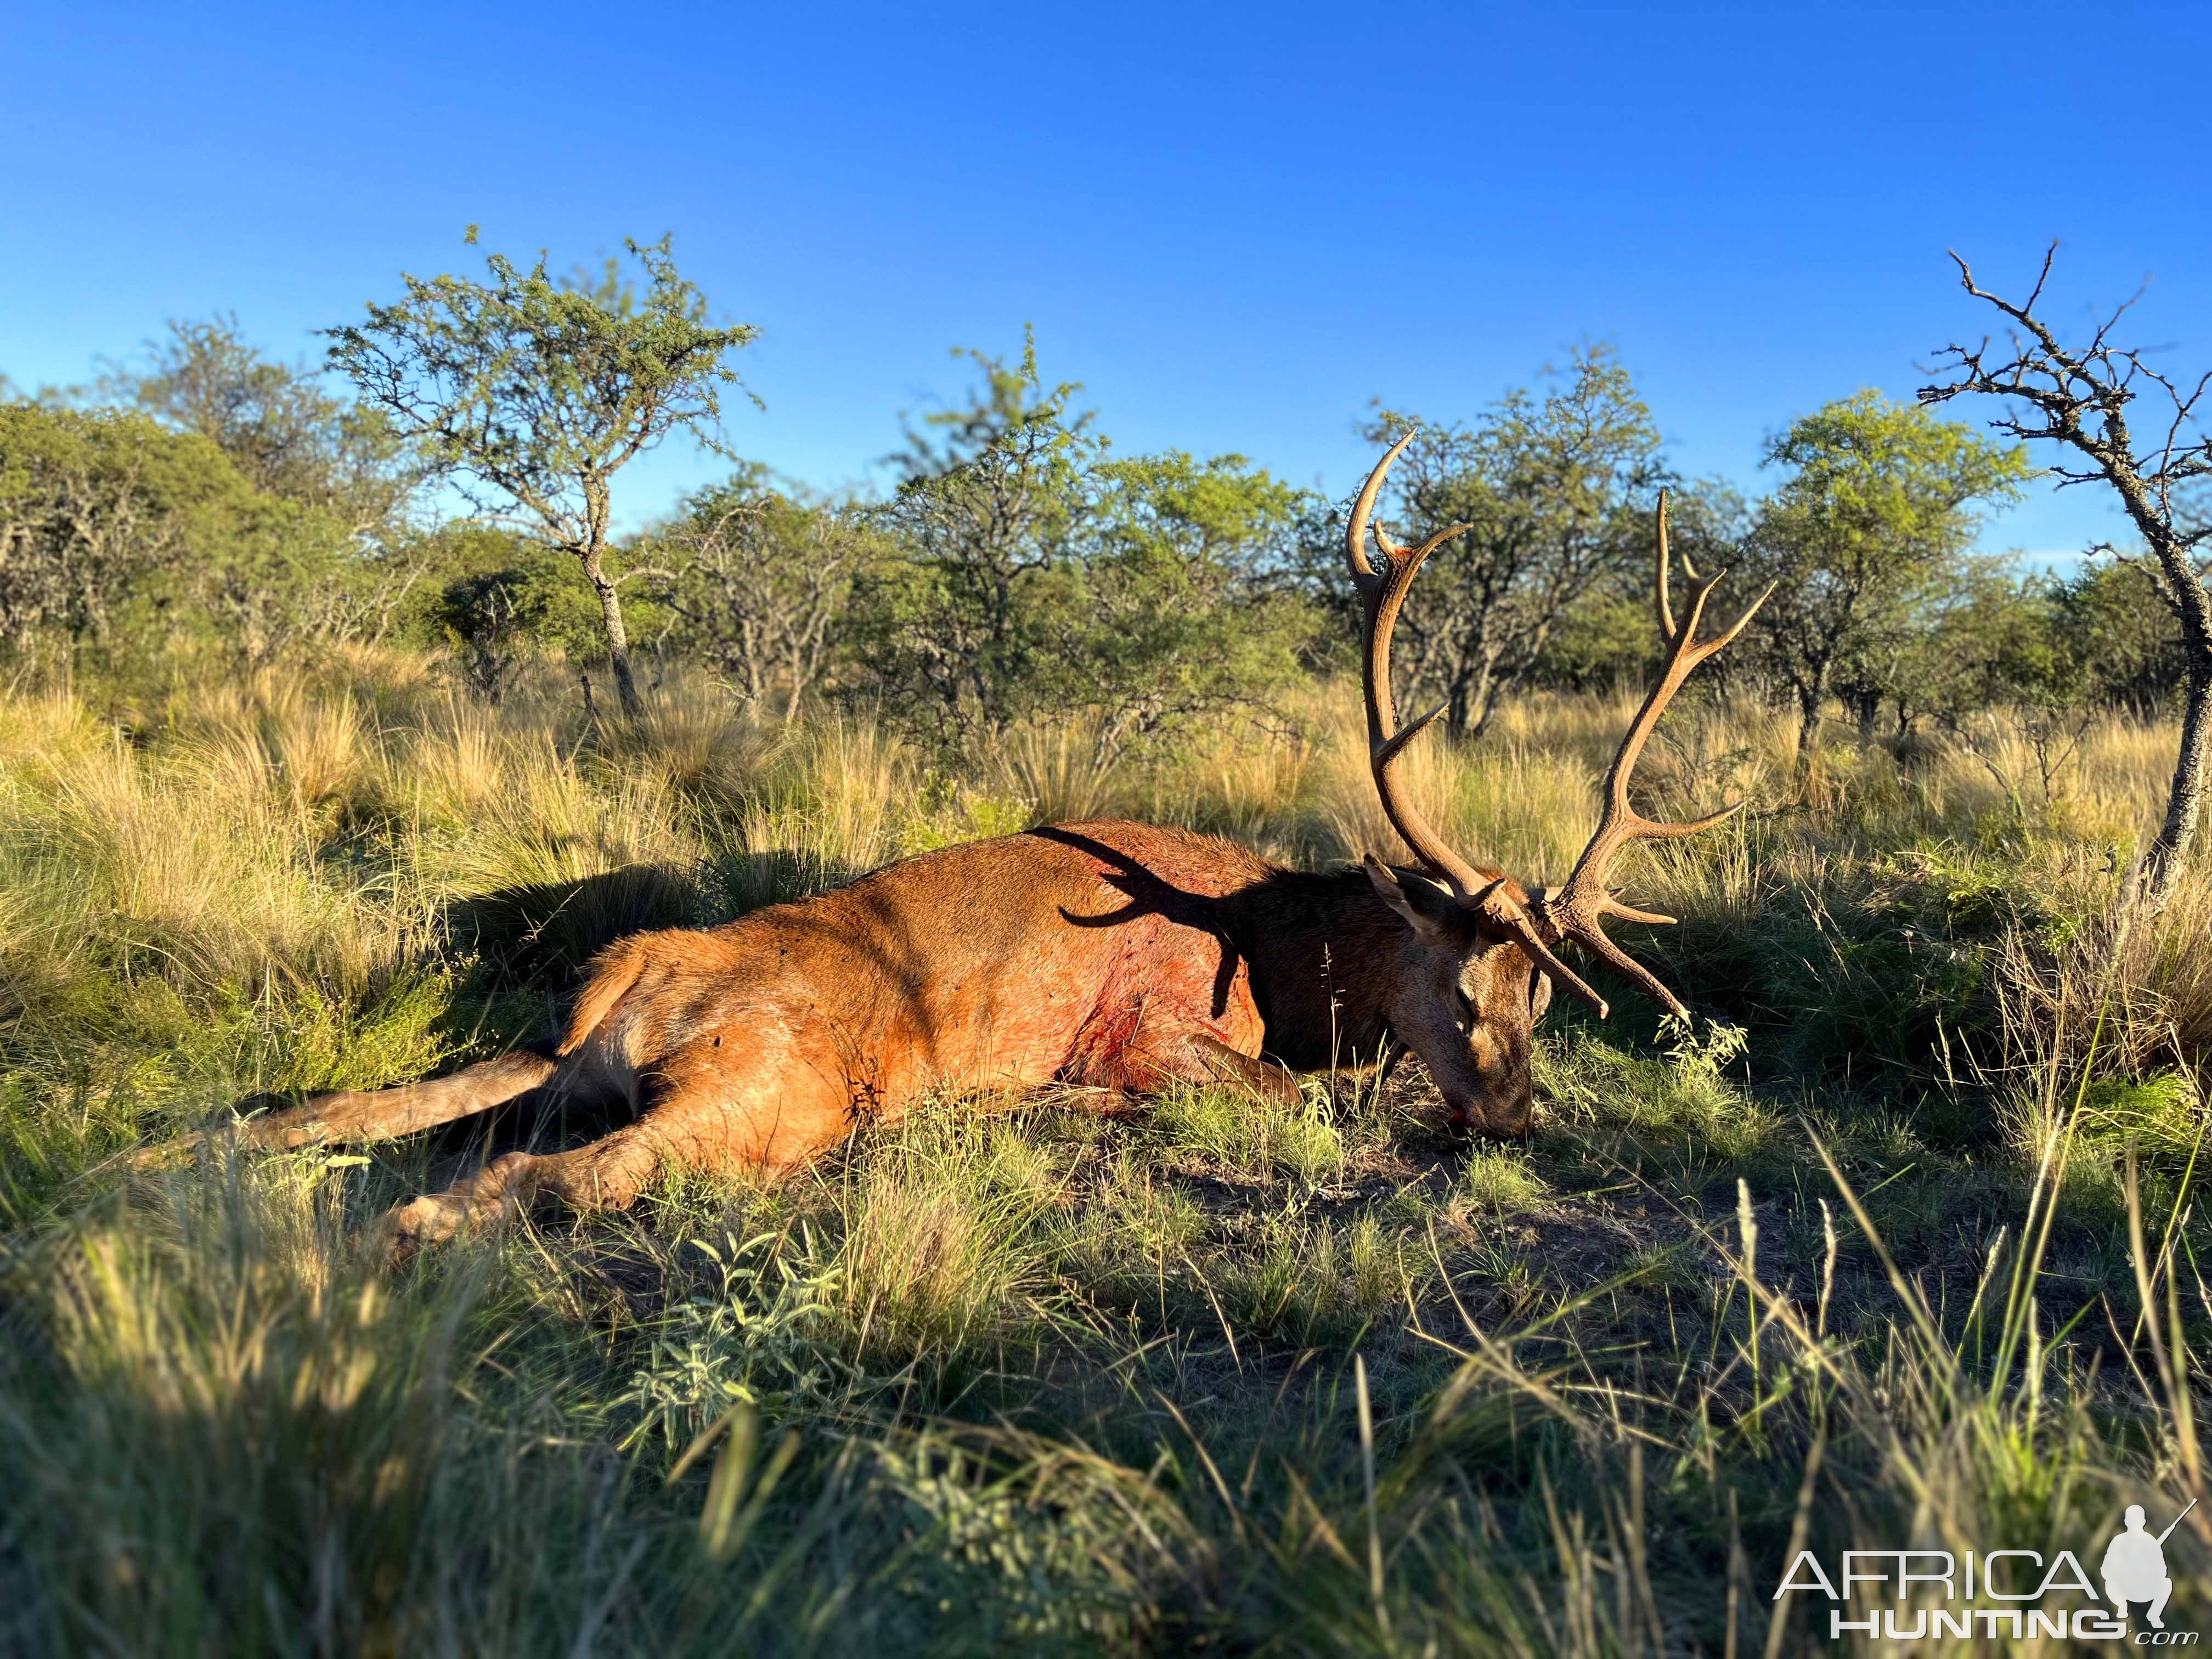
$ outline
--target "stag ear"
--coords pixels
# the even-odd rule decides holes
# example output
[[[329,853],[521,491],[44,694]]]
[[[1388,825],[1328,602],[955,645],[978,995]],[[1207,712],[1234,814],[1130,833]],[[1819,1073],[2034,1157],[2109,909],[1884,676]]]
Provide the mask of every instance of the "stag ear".
[[[1419,874],[1391,869],[1370,854],[1364,858],[1364,867],[1378,896],[1413,927],[1424,942],[1437,947],[1457,948],[1465,943],[1471,931],[1468,913],[1445,887]]]

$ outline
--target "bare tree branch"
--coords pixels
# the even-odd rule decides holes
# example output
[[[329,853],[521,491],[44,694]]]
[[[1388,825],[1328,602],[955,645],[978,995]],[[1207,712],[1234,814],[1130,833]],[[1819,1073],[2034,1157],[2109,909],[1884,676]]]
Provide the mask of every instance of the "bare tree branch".
[[[2054,241],[2027,301],[2015,304],[1978,285],[1966,260],[1953,252],[1965,291],[2010,319],[2006,356],[1985,337],[1978,345],[1946,347],[1934,372],[1942,375],[1918,392],[1923,403],[1936,404],[1972,393],[2005,400],[1992,426],[2026,441],[2053,444],[2081,459],[2070,464],[2063,455],[2049,468],[2063,486],[2101,480],[2116,492],[2158,570],[2158,592],[2180,620],[2188,667],[2180,750],[2163,822],[2144,861],[2144,892],[2155,903],[2168,895],[2198,825],[2212,750],[2212,605],[2198,551],[2212,531],[2212,519],[2193,523],[2180,515],[2184,494],[2212,476],[2212,436],[2203,430],[2199,416],[2212,372],[2187,386],[2145,360],[2143,349],[2115,344],[2112,331],[2141,298],[2147,286],[2102,319],[2085,344],[2070,348],[2036,312],[2056,258]],[[2149,387],[2163,397],[2160,436],[2152,443],[2139,442],[2130,425],[2130,410]]]

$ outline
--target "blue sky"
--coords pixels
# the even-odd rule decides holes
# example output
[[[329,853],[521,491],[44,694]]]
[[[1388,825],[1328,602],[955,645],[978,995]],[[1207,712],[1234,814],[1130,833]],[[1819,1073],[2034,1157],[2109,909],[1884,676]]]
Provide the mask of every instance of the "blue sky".
[[[1012,350],[1033,322],[1047,376],[1079,379],[1121,447],[1244,453],[1296,482],[1347,491],[1368,455],[1352,428],[1369,402],[1462,416],[1585,339],[1611,340],[1640,382],[1682,467],[1758,488],[1759,441],[1794,415],[1867,385],[1907,396],[1937,346],[1989,326],[1944,258],[1956,246],[1993,284],[2023,289],[2051,238],[2063,239],[2051,314],[2075,324],[2153,279],[2133,331],[2182,365],[2212,366],[2212,219],[2203,180],[2212,7],[2014,4],[1876,7],[715,7],[17,8],[0,43],[10,156],[0,187],[0,369],[21,383],[81,381],[176,317],[230,309],[264,348],[289,357],[412,271],[474,267],[461,228],[481,222],[485,245],[568,264],[665,230],[720,313],[763,329],[742,366],[768,408],[732,411],[732,446],[817,485],[857,482],[897,441],[897,417],[961,386],[952,345]],[[2042,491],[1986,529],[1984,545],[2063,556],[2118,527],[2100,493]],[[635,524],[707,473],[700,457],[669,452],[624,476],[622,511]]]

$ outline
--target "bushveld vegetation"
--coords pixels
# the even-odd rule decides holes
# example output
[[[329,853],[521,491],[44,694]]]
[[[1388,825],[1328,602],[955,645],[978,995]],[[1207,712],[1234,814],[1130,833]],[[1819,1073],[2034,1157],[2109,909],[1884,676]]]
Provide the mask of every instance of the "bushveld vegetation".
[[[416,485],[438,465],[390,416],[254,357],[220,324],[189,330],[100,395],[0,408],[8,671],[0,743],[0,1641],[21,1652],[1236,1651],[1767,1654],[1827,1640],[1825,1601],[1771,1598],[1798,1548],[2100,1549],[2129,1502],[2164,1521],[2203,1492],[2209,1231],[2198,1200],[2212,1016],[2212,871],[2179,859],[2156,904],[2132,902],[2136,849],[2170,805],[2191,647],[2148,574],[2115,559],[2052,583],[1976,565],[1967,510],[2025,476],[2012,453],[1917,410],[1847,398],[1777,440],[1789,479],[1757,507],[1669,478],[1633,389],[1605,353],[1437,438],[1395,514],[1479,524],[1408,628],[1412,669],[1463,733],[1407,756],[1413,787],[1454,842],[1530,878],[1565,873],[1650,657],[1648,494],[1674,482],[1683,544],[1789,583],[1757,653],[1683,697],[1639,774],[1655,810],[1747,796],[1724,830],[1640,855],[1630,890],[1683,925],[1626,937],[1696,1007],[1686,1029],[1623,999],[1604,1024],[1560,1000],[1543,1028],[1536,1128],[1526,1145],[1451,1145],[1418,1066],[1310,1079],[1297,1106],[1194,1089],[1120,1118],[1034,1098],[938,1101],[781,1184],[679,1174],[627,1216],[543,1216],[382,1272],[367,1224],[495,1150],[600,1127],[502,1118],[358,1153],[227,1152],[134,1174],[121,1155],[174,1130],[317,1090],[423,1077],[545,1030],[593,950],[636,928],[716,921],[949,842],[1103,812],[1188,824],[1310,866],[1393,848],[1369,777],[1330,511],[1237,458],[1117,457],[1031,361],[981,361],[978,396],[914,434],[891,502],[817,501],[746,471],[641,537],[589,544],[432,517]],[[2212,1614],[2203,1506],[2174,1543],[2176,1627]],[[515,313],[571,316],[552,283],[507,270]],[[598,276],[568,288],[615,319],[655,314]],[[629,691],[591,697],[618,611]],[[653,326],[704,326],[678,292]]]

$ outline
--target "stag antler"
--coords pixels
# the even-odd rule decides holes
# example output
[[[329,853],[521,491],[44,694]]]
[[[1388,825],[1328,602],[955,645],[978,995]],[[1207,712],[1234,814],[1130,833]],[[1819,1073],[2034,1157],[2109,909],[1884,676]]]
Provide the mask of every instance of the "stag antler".
[[[1528,910],[1507,891],[1503,873],[1474,867],[1452,850],[1405,795],[1395,764],[1410,743],[1443,714],[1443,704],[1399,730],[1389,670],[1394,629],[1412,581],[1425,560],[1441,545],[1471,528],[1466,524],[1448,525],[1409,550],[1395,543],[1379,524],[1371,528],[1383,568],[1371,562],[1365,547],[1373,506],[1389,470],[1418,429],[1409,429],[1380,459],[1355,499],[1346,530],[1346,553],[1354,583],[1364,601],[1364,686],[1372,775],[1386,817],[1415,856],[1447,882],[1462,904],[1481,911],[1495,927],[1511,935],[1536,964],[1603,1017],[1607,1009],[1602,999],[1554,956]]]
[[[1656,611],[1666,650],[1660,676],[1629,727],[1605,779],[1606,802],[1599,825],[1563,887],[1540,901],[1544,925],[1553,938],[1581,943],[1680,1018],[1687,1018],[1687,1009],[1666,986],[1607,938],[1600,923],[1608,915],[1646,923],[1671,924],[1674,918],[1635,909],[1621,902],[1604,884],[1607,867],[1620,848],[1634,840],[1680,837],[1714,826],[1740,809],[1741,801],[1691,822],[1660,822],[1643,817],[1630,806],[1627,787],[1641,753],[1662,713],[1694,669],[1737,637],[1775,589],[1771,585],[1721,635],[1703,643],[1694,638],[1706,600],[1726,571],[1702,579],[1686,555],[1683,564],[1694,586],[1683,622],[1678,629],[1670,604],[1666,496],[1662,491],[1657,509]]]
[[[1661,673],[1624,738],[1605,779],[1606,803],[1598,828],[1561,889],[1540,898],[1534,915],[1508,891],[1503,874],[1471,865],[1451,849],[1406,797],[1394,765],[1408,744],[1444,713],[1444,704],[1399,730],[1389,678],[1389,653],[1395,626],[1414,574],[1434,550],[1470,526],[1447,526],[1408,550],[1393,542],[1379,524],[1371,529],[1383,566],[1371,562],[1365,546],[1374,504],[1392,465],[1416,434],[1409,429],[1379,459],[1354,501],[1346,531],[1346,556],[1364,605],[1364,680],[1371,769],[1385,815],[1416,857],[1449,884],[1458,899],[1514,939],[1535,964],[1603,1018],[1610,1012],[1607,1002],[1553,954],[1550,944],[1571,939],[1587,947],[1678,1017],[1687,1018],[1687,1009],[1662,982],[1620,950],[1602,931],[1605,915],[1661,925],[1674,919],[1626,906],[1604,884],[1606,872],[1621,848],[1632,841],[1686,836],[1712,826],[1740,809],[1741,802],[1691,822],[1658,822],[1641,817],[1628,804],[1628,781],[1658,719],[1694,668],[1736,639],[1773,591],[1771,585],[1720,636],[1705,642],[1694,638],[1708,598],[1727,571],[1704,578],[1686,555],[1681,562],[1694,587],[1683,623],[1677,626],[1670,599],[1670,555],[1663,491],[1657,509],[1656,606],[1665,651]]]

